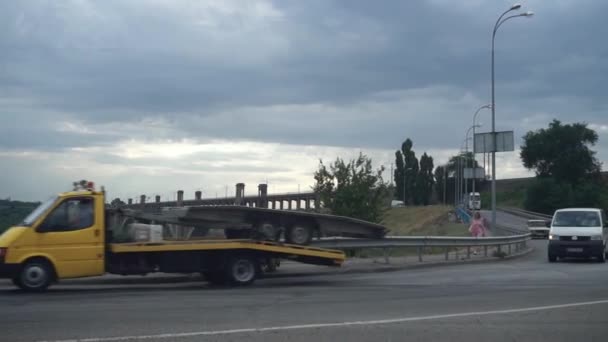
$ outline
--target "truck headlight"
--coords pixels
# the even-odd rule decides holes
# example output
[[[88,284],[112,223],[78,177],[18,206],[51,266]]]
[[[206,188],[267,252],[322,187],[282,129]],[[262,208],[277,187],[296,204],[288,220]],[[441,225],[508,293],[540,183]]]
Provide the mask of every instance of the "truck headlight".
[[[601,235],[592,235],[591,238],[591,240],[603,240],[603,236]]]
[[[549,234],[549,239],[552,240],[559,240],[559,235],[551,234],[550,236]]]

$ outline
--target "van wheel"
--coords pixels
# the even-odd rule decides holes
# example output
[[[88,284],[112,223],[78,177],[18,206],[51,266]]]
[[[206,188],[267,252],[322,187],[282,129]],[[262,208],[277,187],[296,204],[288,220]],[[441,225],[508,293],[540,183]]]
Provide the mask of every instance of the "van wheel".
[[[225,275],[228,281],[232,285],[241,286],[248,285],[254,282],[257,276],[259,268],[255,259],[247,255],[239,255],[241,256],[236,256],[229,259],[225,266]]]
[[[548,257],[548,261],[551,263],[553,263],[557,261],[557,256],[552,254],[549,254]]]
[[[311,243],[313,233],[312,229],[306,225],[299,225],[297,224],[292,226],[287,229],[285,239],[289,243],[300,245],[307,245]]]
[[[50,285],[53,277],[53,273],[51,268],[47,262],[39,260],[35,260],[24,263],[18,276],[13,279],[13,283],[21,289],[25,291],[34,292],[40,292],[46,290]]]

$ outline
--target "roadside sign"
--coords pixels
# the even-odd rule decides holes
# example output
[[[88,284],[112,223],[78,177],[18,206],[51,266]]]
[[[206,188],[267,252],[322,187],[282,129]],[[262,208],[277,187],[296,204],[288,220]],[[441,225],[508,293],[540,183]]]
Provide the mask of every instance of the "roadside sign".
[[[464,170],[463,175],[465,179],[474,179],[472,178],[479,179],[484,179],[485,177],[485,169],[480,167],[476,168],[464,168]]]
[[[514,151],[514,131],[503,131],[499,132],[495,132],[496,142],[496,150],[493,146],[492,136],[492,132],[480,133],[476,133],[474,136],[474,153],[482,153],[501,152],[505,152]]]

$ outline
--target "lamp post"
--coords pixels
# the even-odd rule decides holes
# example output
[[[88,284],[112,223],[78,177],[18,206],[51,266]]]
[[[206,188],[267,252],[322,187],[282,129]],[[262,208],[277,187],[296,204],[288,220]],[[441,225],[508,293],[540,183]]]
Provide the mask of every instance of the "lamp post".
[[[473,126],[475,126],[477,121],[477,116],[483,108],[484,109],[489,109],[493,106],[491,104],[487,104],[478,108],[475,113],[473,119]],[[475,167],[475,159],[476,161],[475,152],[475,146],[473,146],[473,167]],[[473,182],[473,187],[472,191],[475,192],[475,183],[476,179],[474,179]],[[485,151],[484,153],[484,178],[485,176]],[[473,128],[473,136],[475,136],[475,128]],[[473,145],[474,143],[475,139],[474,141],[473,139]]]
[[[507,20],[518,17],[531,17],[534,13],[530,11],[509,16],[505,18],[503,17],[509,12],[520,9],[521,5],[517,3],[513,5],[498,18],[494,26],[492,34],[491,61],[491,91],[492,129],[492,146],[491,157],[492,169],[491,192],[492,225],[492,228],[496,227],[496,161],[495,156],[496,150],[495,127],[495,111],[496,107],[495,102],[495,70],[494,66],[495,62],[495,39],[496,33],[500,26]]]
[[[469,134],[471,130],[473,130],[473,132],[476,127],[481,127],[481,125],[473,125],[468,128],[466,135],[465,144],[465,168],[467,167],[469,163],[468,148],[468,141],[473,138],[469,138]],[[464,179],[465,185],[465,194],[469,193],[468,192],[468,182],[466,178]],[[473,154],[473,160],[474,158],[474,152]],[[473,161],[473,166],[471,167],[474,167],[474,163]]]
[[[459,153],[459,164],[458,171],[459,169],[458,184],[458,199],[459,197],[458,203],[462,202],[463,197],[462,190],[462,188],[464,182],[466,187],[466,185],[464,176],[463,171],[466,165],[466,155],[463,159],[463,155],[462,153],[466,142],[468,145],[468,140],[470,140],[471,139],[467,137],[462,141]]]

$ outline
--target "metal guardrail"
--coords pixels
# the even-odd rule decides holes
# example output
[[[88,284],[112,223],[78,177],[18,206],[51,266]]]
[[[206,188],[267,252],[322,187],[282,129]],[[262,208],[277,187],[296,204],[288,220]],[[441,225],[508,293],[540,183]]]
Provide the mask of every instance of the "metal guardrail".
[[[523,210],[523,209],[507,207],[507,208],[502,207],[497,209],[507,213],[517,216],[529,219],[543,219],[548,220],[552,219],[552,215],[548,215],[540,213],[529,211]]]
[[[513,244],[525,242],[530,239],[530,234],[521,234],[519,235],[475,238],[475,237],[428,236],[388,236],[382,239],[339,238],[328,238],[321,240],[311,242],[312,246],[323,248],[340,249],[380,248],[417,247],[458,247],[481,246],[493,246]]]
[[[466,224],[469,224],[471,220],[471,216],[468,212],[468,211],[461,207],[456,207],[455,210],[457,215],[461,220],[463,222]]]
[[[425,248],[445,248],[445,259],[448,260],[448,256],[450,249],[467,248],[466,252],[467,258],[470,258],[471,251],[471,247],[484,247],[484,253],[486,257],[488,253],[488,247],[497,247],[498,252],[502,252],[502,247],[506,246],[508,250],[507,254],[511,254],[513,245],[516,252],[525,248],[527,243],[530,239],[530,233],[518,235],[476,238],[472,237],[423,236],[388,236],[382,239],[337,238],[327,238],[320,240],[314,241],[310,244],[315,247],[345,250],[376,249],[382,250],[387,263],[391,250],[398,248],[416,248],[420,263]]]

